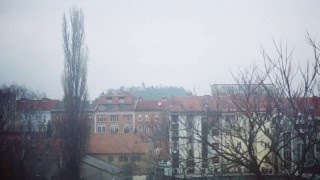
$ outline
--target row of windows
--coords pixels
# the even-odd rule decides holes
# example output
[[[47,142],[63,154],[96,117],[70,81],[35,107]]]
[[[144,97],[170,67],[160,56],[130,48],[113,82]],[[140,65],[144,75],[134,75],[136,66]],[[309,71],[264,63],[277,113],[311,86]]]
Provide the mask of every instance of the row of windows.
[[[130,110],[134,107],[130,104],[108,104],[106,105],[99,105],[98,108],[99,111],[111,111],[126,110]]]
[[[101,122],[106,121],[106,116],[104,115],[97,115],[96,119],[97,119],[98,122]],[[112,122],[116,122],[119,121],[119,115],[110,115],[110,119]],[[127,123],[128,122],[132,121],[133,115],[129,114],[131,115],[124,115],[124,119]]]
[[[121,155],[119,156],[118,157],[118,161],[121,162],[129,162],[129,156],[125,155]],[[131,156],[131,161],[134,162],[140,162],[142,158],[141,157],[140,155],[135,155]],[[108,162],[113,162],[114,160],[114,156],[112,155],[108,155]]]
[[[149,115],[145,115],[144,118],[145,121],[149,121],[150,119],[149,120]],[[139,115],[138,118],[139,121],[142,121],[143,120],[143,116],[141,115]],[[154,117],[155,121],[157,121],[159,117],[158,115],[155,115],[155,119]]]
[[[79,118],[84,119],[88,119],[90,122],[92,120],[92,116],[90,115],[83,115]],[[56,115],[55,118],[55,120],[63,120],[66,118],[62,115],[58,116],[60,115]],[[45,120],[45,115],[44,118]]]
[[[118,98],[119,99],[119,103],[125,103],[125,97],[123,97],[122,96]],[[113,103],[113,100],[112,99],[113,99],[112,97],[106,97],[107,103]],[[114,98],[115,98],[115,97]]]
[[[138,132],[142,133],[142,132],[146,133],[150,132],[150,129],[148,125],[139,125],[137,129],[136,128],[136,132]],[[96,132],[99,133],[106,133],[106,125],[97,125],[97,129]],[[110,128],[110,132],[113,133],[119,133],[119,125],[111,125]],[[123,127],[123,132],[125,133],[129,133],[133,132],[133,127],[129,125],[127,125]],[[158,126],[154,126],[153,129],[154,127],[154,132],[156,132],[160,131],[160,127]]]
[[[97,125],[97,133],[106,133],[106,126],[104,125]],[[119,125],[111,125],[110,128],[110,133],[119,133]],[[124,133],[128,133],[132,132],[132,129],[134,129],[130,126],[124,126],[123,131]]]

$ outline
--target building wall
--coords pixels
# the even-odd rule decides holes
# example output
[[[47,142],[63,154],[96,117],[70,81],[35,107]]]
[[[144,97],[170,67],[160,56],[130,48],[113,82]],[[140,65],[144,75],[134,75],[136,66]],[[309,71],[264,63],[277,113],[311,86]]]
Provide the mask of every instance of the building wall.
[[[147,166],[146,168],[147,156],[144,154],[125,153],[121,154],[110,153],[108,154],[92,154],[92,156],[116,166],[123,169],[127,167],[125,166],[131,166],[133,171],[133,175],[144,175],[148,172],[146,172]],[[124,157],[124,156],[128,158],[127,159],[125,158]]]
[[[134,131],[134,112],[132,111],[124,111],[122,112],[96,112],[94,117],[95,127],[95,133],[133,133]],[[104,126],[105,130],[102,130]]]
[[[101,170],[86,164],[82,163],[81,166],[81,173],[80,175],[81,179],[86,180],[114,180],[119,179],[121,178],[116,175],[112,175],[105,172]]]
[[[56,135],[57,131],[57,126],[58,128],[59,124],[66,120],[66,116],[64,111],[60,111],[54,110],[55,111],[51,111],[51,116],[52,122],[51,120],[53,130],[53,134]],[[89,125],[90,133],[94,133],[95,130],[94,125],[94,112],[92,111],[88,111],[90,112],[86,112],[80,116],[89,122]]]
[[[170,142],[172,145],[171,155],[173,160],[173,174],[184,174],[201,173],[202,161],[201,159],[202,155],[202,145],[200,137],[202,136],[202,131],[201,133],[202,125],[201,121],[202,117],[201,115],[191,114],[179,114],[171,115],[171,122]],[[177,122],[172,121],[172,120],[177,118]]]
[[[163,111],[136,111],[135,114],[135,125],[134,123],[135,131],[138,133],[144,134],[151,135],[157,132],[157,131],[166,130],[162,128],[166,128],[165,126],[169,123],[167,119],[167,113]]]
[[[51,112],[49,111],[34,110],[32,111],[19,112],[20,122],[20,130],[25,131],[29,131],[29,128],[31,132],[46,132],[48,123],[49,122],[51,121]]]

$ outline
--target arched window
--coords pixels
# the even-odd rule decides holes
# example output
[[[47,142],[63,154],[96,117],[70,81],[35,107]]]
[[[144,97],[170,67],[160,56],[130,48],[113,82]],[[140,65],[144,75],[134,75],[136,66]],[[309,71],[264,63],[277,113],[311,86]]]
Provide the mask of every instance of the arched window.
[[[130,127],[129,126],[125,126],[124,129],[124,133],[129,133],[130,131]]]
[[[118,133],[119,129],[119,126],[118,125],[114,125],[112,126],[111,127],[111,133]]]
[[[144,132],[149,132],[149,129],[147,125],[144,125]]]

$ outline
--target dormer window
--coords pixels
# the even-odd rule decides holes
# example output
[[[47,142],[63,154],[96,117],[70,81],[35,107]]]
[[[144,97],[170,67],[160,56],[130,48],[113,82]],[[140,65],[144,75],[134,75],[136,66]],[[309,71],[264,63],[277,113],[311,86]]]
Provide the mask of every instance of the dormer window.
[[[99,105],[99,110],[106,110],[106,106],[102,105]]]
[[[112,97],[107,97],[106,100],[107,98],[107,103],[112,103]]]
[[[125,101],[125,97],[119,97],[119,103],[124,103]]]

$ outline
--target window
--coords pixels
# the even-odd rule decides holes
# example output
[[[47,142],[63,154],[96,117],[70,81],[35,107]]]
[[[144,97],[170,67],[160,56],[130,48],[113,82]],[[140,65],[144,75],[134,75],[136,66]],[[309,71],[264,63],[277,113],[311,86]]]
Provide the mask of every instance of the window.
[[[141,156],[138,154],[134,155],[132,157],[132,162],[140,162],[141,160]]]
[[[43,118],[44,121],[46,121],[46,115],[44,115]]]
[[[106,110],[106,106],[103,105],[99,105],[98,109],[99,107],[99,110]]]
[[[155,115],[155,121],[159,120],[158,119],[158,115]]]
[[[149,120],[149,116],[147,115],[145,115],[145,121],[148,121]]]
[[[106,116],[97,116],[97,120],[98,122],[102,122],[106,120]]]
[[[212,143],[212,148],[216,150],[220,149],[219,148],[219,143]]]
[[[57,114],[55,117],[56,120],[59,120],[59,116]]]
[[[113,162],[113,155],[108,155],[108,162]]]
[[[142,116],[140,114],[138,117],[139,122],[140,121],[142,121]]]
[[[188,128],[192,129],[193,127],[193,122],[192,121],[188,121]]]
[[[111,121],[113,121],[114,122],[119,120],[118,117],[118,115],[111,115]]]
[[[128,162],[128,156],[124,155],[120,155],[119,158],[119,162]]]
[[[97,128],[97,132],[100,133],[105,133],[106,132],[106,128],[105,125],[98,125]]]
[[[241,142],[238,142],[237,144],[237,148],[240,152],[241,146]]]
[[[111,108],[112,106],[112,110],[118,110],[118,105],[112,105]]]
[[[92,120],[92,116],[90,115],[87,117],[89,118],[89,122],[93,121]]]
[[[132,115],[124,115],[125,121],[129,122],[130,121],[132,120]]]
[[[139,125],[138,128],[138,132],[142,132],[142,125]]]
[[[125,101],[125,97],[119,97],[119,103],[124,103]]]
[[[130,126],[125,126],[123,131],[125,132],[123,133],[130,133]]]
[[[173,115],[172,117],[171,115],[172,123],[173,124],[178,124],[178,116],[177,115]]]
[[[160,125],[159,124],[155,124],[153,127],[153,131],[156,132],[160,132]]]
[[[113,125],[109,128],[111,128],[111,133],[118,133],[119,129],[119,126],[117,125]]]
[[[266,128],[266,133],[269,134],[270,132],[269,128]]]
[[[149,132],[149,129],[147,125],[144,125],[144,132]]]
[[[112,97],[107,97],[106,100],[107,98],[107,103],[112,103]]]
[[[214,164],[218,164],[220,161],[219,156],[216,156],[212,158],[212,163]]]
[[[215,128],[213,129],[212,130],[212,135],[214,136],[218,136],[219,134],[219,129]]]
[[[96,118],[98,122],[102,122],[103,120],[103,116],[98,116],[98,114]]]
[[[270,147],[270,143],[265,143],[265,149]]]

